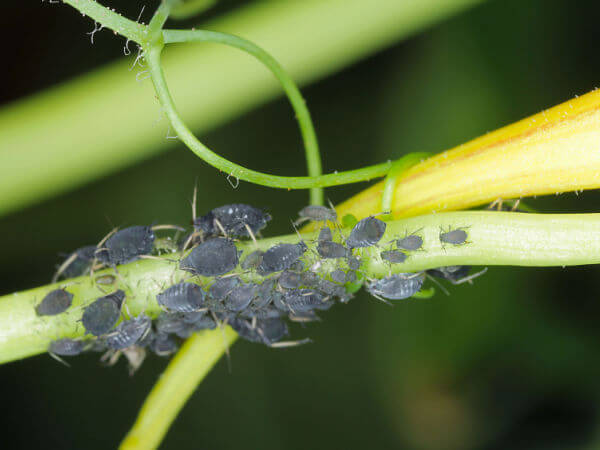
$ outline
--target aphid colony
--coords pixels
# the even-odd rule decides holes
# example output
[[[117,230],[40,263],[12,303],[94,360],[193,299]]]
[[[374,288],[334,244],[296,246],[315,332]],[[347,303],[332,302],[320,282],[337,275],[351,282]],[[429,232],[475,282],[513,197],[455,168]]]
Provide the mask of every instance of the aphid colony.
[[[319,206],[309,206],[301,210],[298,223],[309,220],[323,223],[313,249],[301,240],[297,243],[278,243],[265,250],[238,250],[236,239],[256,237],[272,218],[263,210],[245,204],[233,204],[216,208],[203,216],[193,220],[194,231],[171,245],[172,249],[183,251],[177,267],[190,275],[156,295],[156,301],[163,311],[153,321],[145,312],[135,317],[125,313],[126,293],[119,289],[83,305],[81,320],[86,335],[81,339],[60,339],[52,342],[48,351],[55,355],[70,356],[86,351],[104,351],[113,359],[123,353],[135,367],[147,350],[163,356],[176,351],[180,341],[199,331],[229,325],[244,339],[274,347],[296,345],[307,341],[282,341],[289,333],[286,320],[306,322],[319,320],[318,311],[328,310],[336,301],[347,303],[363,281],[372,295],[385,300],[408,299],[420,290],[427,274],[447,279],[457,283],[468,275],[469,268],[465,266],[445,267],[418,273],[398,273],[379,279],[367,279],[362,271],[361,249],[378,246],[386,230],[386,223],[372,216],[357,221],[347,235],[340,230],[335,210]],[[120,277],[115,266],[148,257],[165,247],[164,237],[160,245],[154,231],[174,226],[135,226],[112,232],[96,246],[83,247],[70,254],[59,268],[56,277],[68,278],[88,274],[100,268],[110,267],[115,270],[115,277],[107,276],[113,283]],[[388,265],[403,264],[412,252],[423,251],[424,241],[418,231],[394,240],[395,248],[379,250],[379,255]],[[50,316],[64,313],[72,304],[73,296],[67,286],[46,295],[35,307],[37,316]],[[463,245],[467,243],[467,233],[463,228],[440,230],[439,239],[442,245]]]

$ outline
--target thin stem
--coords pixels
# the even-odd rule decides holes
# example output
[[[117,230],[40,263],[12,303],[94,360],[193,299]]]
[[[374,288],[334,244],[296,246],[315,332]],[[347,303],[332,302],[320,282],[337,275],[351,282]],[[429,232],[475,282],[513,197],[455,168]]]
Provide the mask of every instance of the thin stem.
[[[145,56],[158,98],[172,126],[180,139],[198,156],[212,166],[238,179],[269,187],[287,189],[308,189],[318,187],[324,187],[348,184],[384,176],[392,165],[388,162],[350,171],[323,175],[316,177],[289,177],[266,174],[245,168],[222,157],[213,152],[201,143],[193,134],[185,124],[178,113],[167,86],[160,62],[160,55],[162,48],[158,46],[154,46],[147,50]]]
[[[276,59],[254,43],[240,37],[226,33],[202,30],[163,30],[163,37],[165,44],[191,42],[205,42],[220,43],[240,49],[255,57],[267,67],[279,81],[295,112],[301,132],[304,144],[307,167],[309,176],[318,178],[322,173],[322,164],[316,135],[309,111],[301,94],[296,84]],[[324,201],[323,187],[315,187],[310,189],[310,199],[312,204],[322,205]]]
[[[220,358],[227,348],[235,342],[237,335],[230,327],[194,334],[186,341],[160,378],[145,401],[140,411],[136,422],[119,447],[122,450],[152,449],[157,448],[167,432],[171,424],[192,393]]]
[[[108,28],[125,37],[141,45],[145,40],[147,36],[146,30],[146,26],[130,20],[92,0],[62,0],[66,3],[78,10],[84,15],[88,16],[106,28]]]
[[[162,29],[170,14],[170,12],[175,2],[174,0],[161,0],[161,3],[155,12],[148,26],[147,35],[148,33],[148,39],[150,43],[154,43],[160,41],[162,34]]]
[[[405,171],[416,164],[421,162],[432,154],[428,152],[417,152],[408,154],[393,162],[391,167],[384,181],[384,187],[381,202],[381,212],[389,212],[391,217],[393,198],[398,176]]]

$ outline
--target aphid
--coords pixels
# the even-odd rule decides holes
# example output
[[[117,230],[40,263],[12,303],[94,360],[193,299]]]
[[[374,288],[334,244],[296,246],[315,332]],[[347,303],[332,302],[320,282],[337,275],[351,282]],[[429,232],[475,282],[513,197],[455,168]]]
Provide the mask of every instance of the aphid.
[[[266,274],[287,269],[291,267],[305,252],[307,248],[303,242],[296,244],[291,244],[283,243],[275,245],[266,251],[263,256],[263,259],[259,267],[259,273]]]
[[[289,289],[298,288],[302,283],[302,277],[300,273],[287,270],[284,270],[279,277],[278,282],[281,287],[285,289]]]
[[[258,285],[246,283],[242,283],[231,290],[226,298],[224,304],[229,311],[238,312],[243,310],[248,307],[256,295]]]
[[[173,353],[177,350],[177,343],[171,336],[164,334],[160,333],[156,333],[150,345],[151,350],[159,356],[166,356]]]
[[[380,296],[386,299],[395,300],[405,299],[413,295],[421,289],[424,279],[424,274],[417,274],[405,273],[403,274],[396,274],[371,282],[366,285],[368,291],[375,296]]]
[[[324,293],[329,296],[340,297],[345,296],[346,292],[345,288],[334,283],[328,280],[320,279],[317,284],[317,288]]]
[[[182,318],[182,320],[186,323],[194,323],[199,321],[204,317],[206,316],[207,310],[201,310],[199,311],[195,311],[181,314]]]
[[[295,313],[300,313],[316,309],[328,309],[331,305],[332,302],[326,302],[322,294],[312,289],[293,289],[285,292],[283,298],[283,305],[289,311]]]
[[[318,242],[332,241],[333,237],[332,234],[331,229],[327,227],[322,227],[319,233],[318,240]]]
[[[213,318],[207,315],[204,315],[204,316],[197,320],[192,323],[194,331],[198,331],[208,329],[215,329],[217,325]]]
[[[216,300],[220,300],[225,299],[230,292],[241,282],[240,278],[236,276],[228,277],[217,279],[209,289],[209,294],[212,299]]]
[[[242,237],[251,237],[264,228],[271,219],[270,215],[264,211],[258,208],[243,204],[232,204],[216,208],[212,210],[204,216],[197,218],[194,222],[194,227],[200,230],[207,235],[218,235],[223,232],[227,235]]]
[[[345,243],[351,248],[369,247],[378,243],[384,235],[386,228],[386,223],[372,216],[360,220],[360,221],[355,225]]]
[[[79,340],[75,340],[67,338],[56,340],[51,342],[48,349],[48,352],[56,355],[65,356],[74,356],[79,354],[83,352],[85,345],[83,341]]]
[[[423,240],[421,236],[415,234],[411,234],[401,239],[396,240],[396,244],[398,249],[410,251],[414,251],[422,248],[423,244]]]
[[[309,220],[327,222],[325,221],[337,222],[337,212],[333,209],[318,205],[310,205],[305,207],[299,211],[299,218],[296,222],[296,225]]]
[[[101,336],[111,330],[116,324],[120,316],[121,308],[126,294],[122,290],[118,290],[111,294],[99,298],[86,307],[82,316],[82,323],[87,333],[97,336]]]
[[[461,228],[458,228],[444,233],[441,228],[439,236],[440,241],[442,244],[447,243],[447,244],[460,245],[467,243],[467,234],[465,230]]]
[[[281,319],[275,318],[273,319],[258,319],[254,325],[249,321],[241,319],[235,319],[229,324],[242,338],[251,342],[260,343],[271,346],[288,334],[287,325]]]
[[[142,255],[148,255],[152,253],[155,237],[152,227],[148,226],[132,226],[118,231],[108,238],[104,244],[96,252],[96,256],[98,260],[107,265],[118,265],[127,263],[136,260]]]
[[[402,263],[407,259],[408,255],[398,250],[388,250],[380,252],[381,258],[386,261],[392,263]]]
[[[238,251],[233,241],[225,238],[216,238],[204,242],[193,249],[187,257],[180,262],[180,268],[195,275],[208,276],[219,276],[231,271],[238,265]]]
[[[315,285],[319,282],[320,278],[315,272],[310,271],[306,271],[301,273],[302,284],[306,286],[311,286]]]
[[[241,263],[241,268],[244,270],[257,269],[262,261],[263,253],[265,253],[260,250],[256,250],[248,255]]]
[[[120,350],[131,346],[137,343],[149,331],[151,324],[151,319],[145,314],[140,314],[140,315],[129,320],[121,322],[115,329],[115,330],[107,335],[105,340],[108,347],[115,350]]]
[[[347,253],[347,249],[341,244],[335,242],[329,241],[319,241],[317,246],[317,250],[320,256],[327,259],[341,258],[346,257]]]
[[[35,308],[36,314],[39,316],[48,316],[60,314],[65,311],[71,306],[73,295],[64,289],[57,289],[48,293]]]
[[[172,311],[185,312],[189,312],[196,311],[206,306],[204,290],[197,284],[186,282],[181,282],[170,287],[156,296],[158,304]]]
[[[157,332],[163,334],[167,334],[176,333],[186,328],[188,324],[185,319],[184,313],[161,313],[155,322],[155,327]]]
[[[337,269],[330,273],[330,276],[332,280],[336,283],[342,284],[346,282],[346,276],[345,272],[339,269]]]
[[[253,303],[253,308],[263,308],[268,306],[272,302],[273,298],[273,290],[276,282],[275,279],[266,279],[258,288],[258,294]]]
[[[349,256],[347,258],[347,263],[350,269],[355,270],[359,270],[362,263],[361,259],[359,257]]]
[[[255,308],[251,307],[246,309],[240,313],[240,316],[245,318],[252,319],[256,318],[257,319],[262,319],[277,318],[281,316],[282,312],[277,309],[273,307],[259,308]]]
[[[469,282],[475,278],[483,274],[488,270],[485,267],[482,271],[469,275],[469,272],[472,266],[445,266],[434,269],[430,269],[426,271],[428,274],[442,278],[447,280],[451,282],[452,284],[457,285],[461,284],[465,282]]]
[[[71,253],[59,267],[52,280],[54,283],[59,277],[63,276],[66,278],[72,278],[84,275],[89,271],[93,262],[95,256],[96,246],[86,246],[78,249]]]
[[[305,267],[303,262],[300,260],[296,260],[288,269],[297,272],[301,272],[303,271]]]

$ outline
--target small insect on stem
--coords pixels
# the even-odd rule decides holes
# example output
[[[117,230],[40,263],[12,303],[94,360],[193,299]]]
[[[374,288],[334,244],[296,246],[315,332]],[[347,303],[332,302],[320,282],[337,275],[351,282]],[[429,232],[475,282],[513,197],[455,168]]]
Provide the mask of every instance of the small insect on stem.
[[[469,227],[460,227],[452,230],[450,226],[447,232],[441,226],[440,228],[439,239],[442,244],[451,244],[456,246],[463,245],[468,243],[467,239],[468,237],[467,232],[464,230]]]

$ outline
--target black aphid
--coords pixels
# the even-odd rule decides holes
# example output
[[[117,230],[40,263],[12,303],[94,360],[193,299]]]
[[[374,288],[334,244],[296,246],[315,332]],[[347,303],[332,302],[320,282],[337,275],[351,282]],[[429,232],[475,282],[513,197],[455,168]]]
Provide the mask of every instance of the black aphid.
[[[160,333],[156,333],[150,345],[150,349],[159,356],[166,356],[173,353],[177,350],[177,342],[171,336],[164,334]]]
[[[258,294],[253,303],[253,308],[262,308],[266,307],[271,304],[273,298],[274,288],[276,283],[275,279],[266,279],[258,288]]]
[[[258,319],[263,319],[276,318],[281,317],[282,313],[281,311],[274,307],[256,308],[251,306],[240,313],[240,317],[251,319],[255,318]]]
[[[413,251],[420,249],[423,245],[423,240],[421,236],[414,234],[412,234],[396,241],[397,248],[402,250]]]
[[[240,337],[251,342],[260,343],[270,346],[282,339],[282,338],[288,334],[287,325],[281,319],[276,318],[272,319],[258,319],[255,323],[241,319],[234,319],[229,325],[238,333]]]
[[[99,298],[86,307],[82,316],[82,323],[87,333],[89,333],[95,336],[100,336],[110,331],[116,324],[119,319],[122,305],[125,297],[125,293],[121,289],[111,294]]]
[[[302,284],[306,286],[314,286],[318,283],[321,278],[314,272],[310,271],[306,271],[301,273]]]
[[[188,324],[183,313],[162,313],[155,321],[155,327],[157,332],[161,334],[167,334],[176,333],[186,328]]]
[[[292,289],[294,290],[289,290],[284,293],[283,304],[287,311],[294,313],[300,313],[316,309],[327,309],[331,306],[333,302],[328,302],[322,294],[312,289]]]
[[[372,216],[360,220],[356,225],[355,225],[346,241],[347,245],[352,248],[368,247],[376,244],[380,241],[384,234],[386,229],[386,223]]]
[[[207,311],[208,310],[199,310],[201,311],[196,311],[185,313],[182,314],[182,320],[186,323],[195,323],[201,320],[205,317],[206,317]]]
[[[110,237],[107,240],[96,252],[96,256],[98,260],[105,264],[112,265],[118,265],[127,263],[136,260],[142,255],[148,255],[152,253],[155,239],[155,235],[151,226],[132,226],[118,231]]]
[[[302,283],[302,277],[301,273],[300,273],[287,270],[283,271],[279,277],[278,282],[281,287],[285,289],[289,289],[298,288]]]
[[[85,346],[84,341],[65,338],[57,340],[51,342],[48,349],[48,352],[56,355],[65,356],[74,356],[79,354],[83,352]]]
[[[466,243],[468,235],[466,231],[462,228],[458,228],[447,232],[440,232],[439,237],[441,243],[444,243],[456,245],[462,245]]]
[[[241,262],[241,266],[243,270],[257,269],[262,261],[263,253],[261,250],[257,250],[247,255],[245,259]]]
[[[395,300],[405,299],[412,296],[421,289],[424,279],[424,274],[405,273],[403,274],[396,274],[371,282],[366,285],[368,291],[373,295],[382,297],[386,299]]]
[[[291,244],[283,243],[275,245],[266,251],[263,256],[263,259],[259,267],[259,273],[266,274],[287,269],[291,267],[305,252],[307,248],[303,242],[296,244]]]
[[[257,291],[257,284],[242,283],[231,290],[226,298],[224,304],[229,311],[238,312],[243,310],[248,307],[256,295]]]
[[[305,207],[299,211],[299,220],[295,223],[301,223],[308,220],[327,222],[325,221],[337,222],[337,214],[335,210],[327,207],[316,205],[310,205]]]
[[[55,315],[59,314],[67,310],[71,306],[73,295],[64,289],[57,289],[48,293],[35,308],[36,313],[38,316]]]
[[[217,276],[225,274],[234,269],[238,263],[238,251],[233,241],[225,238],[216,238],[204,242],[193,249],[187,257],[180,262],[180,268],[195,275],[208,276]]]
[[[386,261],[392,263],[403,263],[407,259],[408,255],[398,250],[388,250],[380,252],[381,258]]]
[[[341,244],[335,242],[329,241],[319,241],[317,246],[317,250],[319,254],[322,258],[330,259],[337,258],[342,258],[346,257],[347,253],[347,249]]]
[[[95,257],[96,246],[85,246],[76,250],[68,256],[58,269],[53,279],[55,282],[59,277],[72,278],[84,275],[89,271]]]
[[[338,297],[343,297],[346,293],[345,288],[334,283],[328,280],[320,279],[317,284],[317,289],[329,296]]]
[[[238,285],[242,282],[238,276],[231,276],[233,277],[228,277],[217,279],[209,289],[209,294],[212,299],[217,300],[221,300],[225,299],[230,292]]]
[[[168,310],[182,312],[192,312],[206,307],[205,296],[204,290],[197,284],[186,282],[181,282],[170,287],[161,293],[158,294],[156,298],[159,305],[165,306]]]
[[[452,281],[457,281],[467,276],[470,272],[471,266],[465,265],[462,266],[459,265],[455,266],[446,266],[427,270],[427,273],[431,275]]]
[[[243,204],[232,204],[219,207],[214,209],[204,216],[197,218],[194,223],[194,227],[200,230],[207,235],[218,235],[224,232],[228,235],[242,237],[249,237],[263,229],[271,219],[270,215],[264,211],[258,208]],[[251,234],[247,229],[251,229]]]
[[[108,334],[105,340],[108,347],[115,350],[120,350],[132,346],[142,339],[149,330],[151,326],[151,320],[145,313],[138,316],[122,322],[115,328],[115,330]]]
[[[322,227],[319,233],[318,240],[318,242],[332,241],[333,237],[332,234],[331,229],[327,227]]]
[[[333,282],[337,283],[342,284],[346,282],[346,276],[345,272],[339,269],[337,269],[330,273],[330,276]]]

